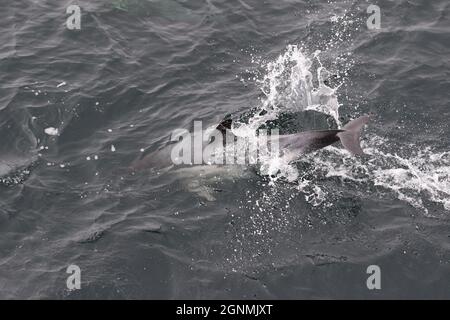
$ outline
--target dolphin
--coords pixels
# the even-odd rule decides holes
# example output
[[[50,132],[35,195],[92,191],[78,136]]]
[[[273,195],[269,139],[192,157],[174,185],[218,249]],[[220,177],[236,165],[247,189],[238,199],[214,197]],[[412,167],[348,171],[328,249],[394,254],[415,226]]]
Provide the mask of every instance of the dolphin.
[[[133,172],[148,169],[165,172],[171,174],[175,174],[187,190],[208,201],[215,201],[214,188],[211,188],[211,184],[224,179],[235,181],[244,178],[250,178],[257,175],[257,170],[251,170],[249,166],[238,164],[213,165],[209,164],[197,165],[175,165],[171,160],[171,152],[176,143],[172,143],[160,149],[145,155],[133,161],[129,168]],[[279,150],[279,154],[274,156],[281,156],[285,162],[290,163],[294,162],[304,154],[319,150],[339,141],[352,155],[363,155],[364,153],[359,142],[361,130],[369,121],[369,116],[365,115],[351,121],[340,129],[334,130],[315,130],[286,135],[270,136],[271,140],[278,139]],[[233,121],[229,115],[215,127],[216,131],[224,137],[232,132]],[[204,142],[204,146],[211,144],[211,140],[207,139]],[[259,175],[267,175],[259,171]],[[229,140],[223,139],[224,143]]]
[[[360,145],[360,136],[362,128],[368,123],[370,119],[368,115],[364,115],[347,123],[342,129],[324,130],[312,130],[293,134],[270,136],[269,139],[272,142],[278,139],[279,148],[282,156],[290,162],[297,160],[301,155],[319,150],[339,141],[352,155],[363,155],[364,153]],[[171,162],[171,156],[172,148],[177,144],[170,144],[163,148],[135,160],[130,167],[132,171],[150,168],[158,170],[160,169],[176,167],[180,168],[183,166],[175,165]],[[232,120],[229,115],[214,128],[224,137],[228,134],[232,133]],[[206,139],[203,146],[210,144],[212,140]],[[222,139],[225,144],[226,139]],[[189,168],[194,165],[188,165]]]

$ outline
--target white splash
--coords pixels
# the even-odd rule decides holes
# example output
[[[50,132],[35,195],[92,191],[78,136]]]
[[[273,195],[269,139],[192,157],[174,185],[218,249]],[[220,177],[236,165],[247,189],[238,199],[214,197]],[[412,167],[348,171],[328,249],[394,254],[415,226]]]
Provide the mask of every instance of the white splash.
[[[59,134],[59,130],[57,128],[51,127],[49,127],[44,130],[44,131],[47,135],[54,136],[60,135]]]
[[[332,146],[301,158],[297,164],[290,164],[279,158],[268,157],[261,160],[260,172],[264,175],[272,176],[272,184],[280,179],[298,182],[297,187],[304,195],[306,200],[313,206],[332,206],[336,198],[333,194],[335,188],[326,187],[332,179],[334,184],[337,177],[343,184],[350,182],[369,194],[386,192],[428,214],[428,203],[432,202],[450,212],[450,153],[437,151],[430,148],[422,148],[412,145],[405,145],[400,148],[390,141],[375,135],[368,137],[366,133],[365,138],[369,142],[362,147],[369,156],[369,160],[362,160],[352,156],[340,147]],[[324,81],[329,73],[319,59],[320,51],[316,51],[311,57],[307,57],[299,46],[289,45],[284,53],[274,61],[268,63],[265,67],[266,72],[262,79],[258,82],[264,95],[257,113],[246,123],[238,122],[232,130],[238,136],[247,138],[255,144],[257,140],[256,132],[259,127],[268,121],[276,119],[281,112],[295,112],[313,110],[329,115],[341,126],[339,119],[339,104],[336,93],[337,89],[327,86]],[[298,169],[305,164],[307,169]],[[315,70],[312,65],[319,65]]]
[[[248,123],[235,122],[232,131],[237,136],[247,138],[250,144],[257,144],[258,139],[256,133],[258,128],[268,121],[276,119],[281,112],[297,112],[309,110],[319,111],[330,116],[339,124],[339,105],[336,94],[337,88],[331,88],[324,83],[329,73],[322,64],[319,57],[321,51],[317,51],[310,57],[306,56],[298,45],[289,45],[286,50],[274,61],[268,63],[264,66],[265,74],[262,79],[257,81],[264,95],[257,113],[249,119]],[[296,168],[281,158],[268,157],[261,159],[260,173],[271,176],[275,180],[282,178],[292,182],[298,179],[298,172]],[[312,67],[314,60],[318,65],[315,71]]]
[[[404,201],[427,214],[430,214],[426,202],[431,202],[450,212],[450,151],[437,151],[430,148],[421,148],[412,144],[399,147],[386,139],[373,135],[368,138],[363,149],[369,156],[369,161],[353,157],[344,150],[340,148],[332,146],[315,154],[314,158],[308,156],[300,161],[314,161],[314,166],[308,176],[331,178],[339,178],[342,184],[350,183],[357,186],[359,190],[369,194],[374,193],[375,188],[378,188],[376,193],[381,197],[385,196],[384,192],[393,194],[397,199]],[[312,187],[323,187],[321,179],[302,182],[301,190],[308,190]],[[325,191],[322,195],[322,204],[331,205],[329,194]],[[314,193],[306,193],[306,198]],[[385,150],[396,150],[396,152],[390,152]]]
[[[335,95],[336,89],[328,87],[324,83],[324,78],[328,72],[322,65],[319,59],[320,51],[316,51],[312,58],[308,58],[297,45],[289,45],[284,53],[279,56],[275,61],[269,63],[265,66],[266,72],[263,78],[257,81],[264,95],[258,112],[250,119],[248,124],[241,124],[233,128],[233,133],[239,136],[248,137],[254,135],[257,129],[267,121],[276,119],[281,111],[290,111],[295,112],[309,110],[316,110],[327,114],[331,116],[339,123],[339,116],[338,112],[339,104]],[[311,71],[313,59],[318,60],[320,67],[315,71],[316,79]],[[317,80],[318,86],[313,86],[313,80]]]

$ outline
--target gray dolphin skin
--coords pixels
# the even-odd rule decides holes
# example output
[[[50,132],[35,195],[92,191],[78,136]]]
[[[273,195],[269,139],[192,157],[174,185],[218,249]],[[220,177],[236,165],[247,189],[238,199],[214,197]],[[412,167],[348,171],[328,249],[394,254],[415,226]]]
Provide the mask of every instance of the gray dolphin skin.
[[[370,119],[368,115],[364,115],[347,123],[342,129],[332,130],[319,130],[307,131],[295,134],[283,135],[278,136],[280,149],[284,152],[285,156],[291,161],[297,158],[303,154],[312,152],[326,147],[336,142],[340,141],[346,150],[347,150],[354,155],[363,155],[364,153],[360,145],[360,136],[362,128],[368,123]]]

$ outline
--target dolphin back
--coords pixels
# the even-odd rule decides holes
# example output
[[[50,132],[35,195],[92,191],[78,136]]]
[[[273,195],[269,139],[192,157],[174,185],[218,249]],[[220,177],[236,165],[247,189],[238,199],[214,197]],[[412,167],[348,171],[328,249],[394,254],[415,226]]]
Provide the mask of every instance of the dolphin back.
[[[340,140],[344,148],[354,155],[362,155],[364,153],[360,145],[360,136],[362,127],[369,122],[369,116],[366,115],[353,120],[346,124],[342,129],[336,130],[320,130],[308,131],[294,134],[279,136],[280,147],[288,151],[294,155],[298,155],[315,151],[328,146]]]
[[[321,149],[334,143],[340,140],[337,134],[343,132],[343,130],[316,130],[312,131],[307,131],[295,134],[285,135],[279,137],[280,145],[281,148],[286,149],[298,155],[312,152]]]

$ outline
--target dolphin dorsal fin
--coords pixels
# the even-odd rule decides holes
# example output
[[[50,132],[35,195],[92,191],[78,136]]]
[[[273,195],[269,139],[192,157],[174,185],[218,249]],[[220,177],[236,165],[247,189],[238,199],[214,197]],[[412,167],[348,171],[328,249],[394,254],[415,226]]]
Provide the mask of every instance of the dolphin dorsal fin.
[[[224,118],[218,125],[216,128],[218,130],[223,134],[227,134],[226,133],[227,130],[231,130],[232,122],[231,114],[227,114]]]

